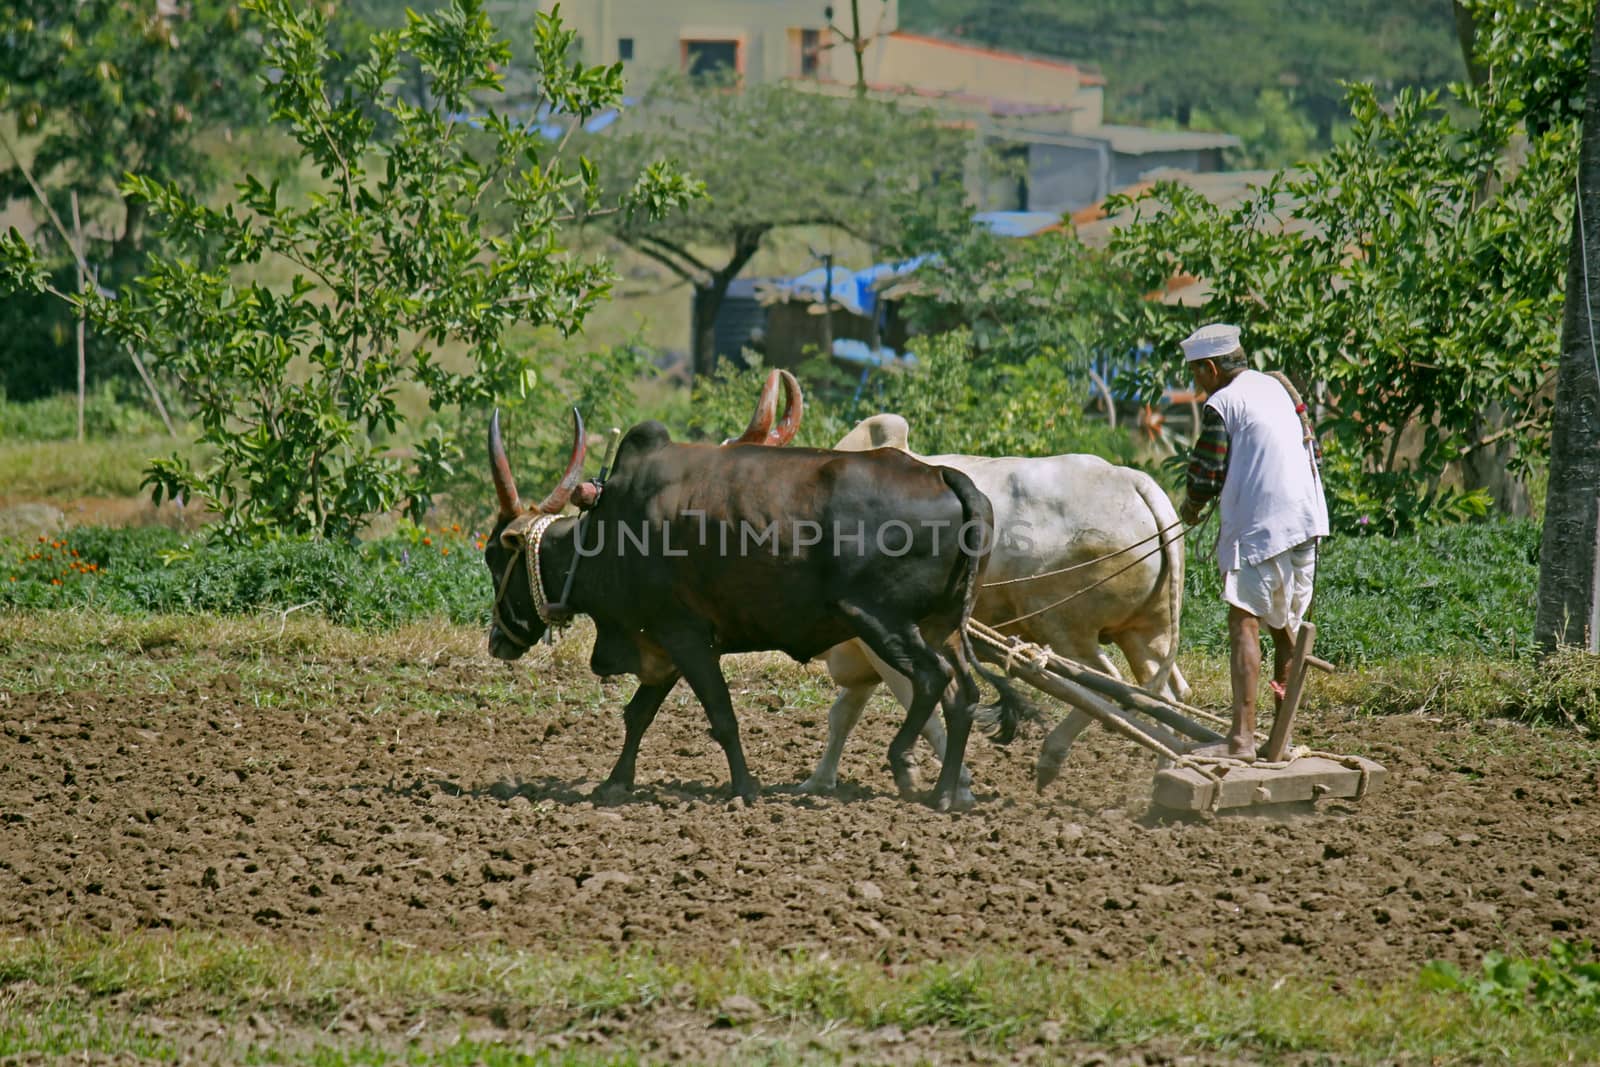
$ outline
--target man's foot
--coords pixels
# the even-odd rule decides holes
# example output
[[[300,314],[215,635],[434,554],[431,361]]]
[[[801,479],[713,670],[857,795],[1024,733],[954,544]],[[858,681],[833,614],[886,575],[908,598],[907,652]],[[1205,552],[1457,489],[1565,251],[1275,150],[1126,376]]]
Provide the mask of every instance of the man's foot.
[[[1256,760],[1256,751],[1252,748],[1237,750],[1226,741],[1202,745],[1188,750],[1184,754],[1189,756],[1207,758],[1222,758],[1238,760],[1242,762],[1250,763]]]

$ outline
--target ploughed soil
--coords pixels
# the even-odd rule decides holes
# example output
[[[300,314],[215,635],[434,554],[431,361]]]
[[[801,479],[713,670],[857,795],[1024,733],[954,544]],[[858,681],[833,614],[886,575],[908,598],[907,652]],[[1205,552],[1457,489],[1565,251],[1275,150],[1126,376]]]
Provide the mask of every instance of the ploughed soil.
[[[618,803],[590,799],[618,749],[627,684],[596,685],[573,660],[542,649],[519,665],[446,657],[400,687],[365,681],[361,662],[338,668],[350,683],[295,703],[220,658],[207,669],[88,691],[0,694],[0,937],[87,927],[117,933],[156,927],[311,942],[394,942],[449,949],[479,940],[563,952],[637,946],[696,955],[799,950],[904,964],[1002,953],[1091,966],[1107,961],[1193,962],[1218,971],[1385,983],[1438,958],[1473,967],[1489,948],[1541,952],[1552,936],[1593,939],[1600,928],[1600,797],[1594,761],[1561,760],[1526,726],[1443,722],[1420,715],[1362,718],[1323,708],[1308,715],[1300,741],[1378,759],[1391,773],[1382,788],[1358,802],[1323,801],[1312,814],[1162,818],[1147,809],[1153,758],[1099,729],[1084,734],[1057,783],[1039,795],[1030,780],[1043,729],[1035,725],[1007,749],[976,737],[969,750],[978,807],[943,815],[896,797],[883,757],[899,708],[875,697],[847,751],[837,797],[796,795],[824,741],[829,691],[819,669],[758,657],[729,661],[746,750],[766,793],[752,808],[728,801],[726,764],[686,686],[675,691],[643,744],[637,791]],[[937,764],[923,754],[918,772],[930,784]]]

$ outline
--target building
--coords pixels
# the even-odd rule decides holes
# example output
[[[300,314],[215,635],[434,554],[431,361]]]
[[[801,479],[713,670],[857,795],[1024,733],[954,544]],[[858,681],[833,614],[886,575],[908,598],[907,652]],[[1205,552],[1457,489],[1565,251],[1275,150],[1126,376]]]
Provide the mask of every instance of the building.
[[[861,56],[861,77],[871,95],[937,109],[1011,164],[1002,175],[968,174],[968,185],[980,209],[1069,213],[1096,203],[1153,170],[1175,168],[1200,173],[1221,170],[1224,150],[1240,143],[1232,135],[1195,131],[1167,131],[1103,123],[1104,79],[1072,62],[902,32],[898,27],[899,0],[861,0],[862,34],[870,38]],[[857,84],[856,52],[828,22],[850,19],[843,0],[837,0],[842,16],[822,0],[563,0],[562,17],[578,34],[583,58],[590,63],[620,63],[630,85],[644,85],[665,74],[729,73],[747,85],[783,81],[820,92],[849,93]],[[556,1],[539,0],[547,11]]]

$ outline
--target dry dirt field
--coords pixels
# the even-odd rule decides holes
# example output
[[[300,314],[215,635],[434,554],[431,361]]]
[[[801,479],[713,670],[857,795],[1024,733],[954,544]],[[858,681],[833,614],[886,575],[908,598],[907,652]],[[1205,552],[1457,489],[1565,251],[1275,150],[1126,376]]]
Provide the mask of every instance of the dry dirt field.
[[[1600,924],[1600,794],[1595,761],[1561,754],[1518,725],[1446,723],[1420,715],[1373,718],[1314,708],[1303,741],[1380,760],[1392,777],[1361,803],[1327,802],[1310,816],[1158,818],[1146,809],[1152,760],[1101,730],[1085,734],[1058,783],[1041,795],[1029,783],[1039,727],[1005,749],[974,739],[975,811],[943,816],[895,797],[883,757],[895,715],[886,696],[876,697],[846,754],[837,798],[794,794],[821,747],[830,692],[819,669],[756,656],[731,663],[747,753],[766,793],[748,810],[726,801],[726,766],[685,686],[673,694],[641,750],[638,791],[621,804],[590,801],[620,742],[625,684],[597,683],[582,670],[582,649],[540,650],[516,666],[449,652],[407,663],[313,651],[199,650],[158,644],[125,654],[123,666],[8,664],[14,678],[39,680],[0,694],[0,937],[35,938],[75,930],[131,936],[167,930],[309,946],[394,944],[441,951],[479,944],[577,954],[595,950],[775,957],[799,953],[901,966],[991,953],[1090,968],[1134,962],[1248,976],[1295,975],[1341,987],[1402,981],[1435,958],[1474,968],[1485,949],[1542,950],[1552,936],[1593,939]],[[712,1055],[669,1023],[677,1010],[668,1001],[615,1027],[633,1046],[693,1058]],[[874,1054],[893,1059],[941,1058],[915,1035],[890,1035]]]

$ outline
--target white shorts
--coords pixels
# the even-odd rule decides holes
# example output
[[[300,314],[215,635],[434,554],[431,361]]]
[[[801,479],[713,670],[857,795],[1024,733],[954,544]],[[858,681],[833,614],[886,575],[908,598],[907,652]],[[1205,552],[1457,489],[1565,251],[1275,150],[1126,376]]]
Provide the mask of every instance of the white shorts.
[[[1254,565],[1242,564],[1237,568],[1223,573],[1223,597],[1225,602],[1259,618],[1268,629],[1298,630],[1312,599],[1316,550],[1316,540],[1309,540]]]

